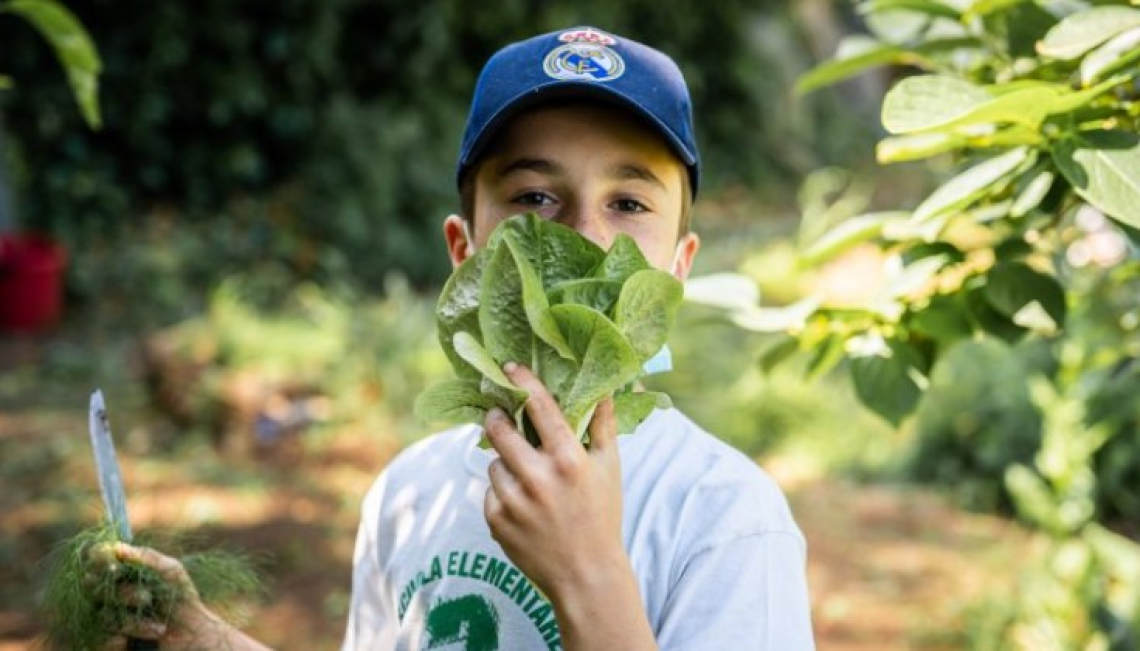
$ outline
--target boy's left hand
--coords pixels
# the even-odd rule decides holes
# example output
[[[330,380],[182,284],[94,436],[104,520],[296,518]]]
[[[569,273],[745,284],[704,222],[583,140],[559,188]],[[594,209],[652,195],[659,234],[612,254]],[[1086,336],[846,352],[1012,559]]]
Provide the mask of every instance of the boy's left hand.
[[[490,443],[500,455],[489,467],[490,487],[485,498],[485,515],[493,536],[520,570],[558,605],[573,595],[581,595],[591,601],[617,575],[631,576],[632,572],[621,538],[622,512],[621,468],[618,450],[616,421],[612,397],[600,402],[589,426],[590,448],[584,447],[570,427],[552,395],[530,369],[510,363],[504,369],[511,381],[531,395],[524,406],[541,439],[541,448],[532,447],[507,414],[497,409],[487,415],[485,430]]]

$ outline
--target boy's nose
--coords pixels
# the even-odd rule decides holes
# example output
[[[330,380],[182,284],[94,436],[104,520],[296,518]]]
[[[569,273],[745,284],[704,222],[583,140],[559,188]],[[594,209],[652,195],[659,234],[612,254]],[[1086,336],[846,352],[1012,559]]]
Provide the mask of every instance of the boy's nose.
[[[608,249],[614,238],[612,226],[600,212],[583,209],[572,211],[560,221],[604,249]]]

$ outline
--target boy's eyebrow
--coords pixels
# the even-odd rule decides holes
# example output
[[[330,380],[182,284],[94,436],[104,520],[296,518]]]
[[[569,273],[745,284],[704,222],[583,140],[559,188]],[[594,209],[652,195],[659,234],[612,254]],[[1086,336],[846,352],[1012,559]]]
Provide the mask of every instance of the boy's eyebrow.
[[[658,187],[663,190],[667,189],[663,181],[654,174],[646,167],[635,164],[626,163],[612,166],[606,170],[608,177],[617,180],[638,180],[647,182]]]
[[[541,174],[553,176],[562,174],[564,170],[561,166],[554,162],[547,159],[539,158],[523,158],[514,159],[500,167],[498,174],[499,177],[506,177],[514,173],[521,171],[532,171]]]
[[[549,176],[558,176],[566,174],[562,165],[548,159],[523,157],[514,159],[500,167],[498,174],[501,179],[519,171],[530,171]],[[645,166],[629,163],[619,163],[606,169],[606,177],[617,180],[638,180],[647,182],[664,190],[666,186],[662,180]]]

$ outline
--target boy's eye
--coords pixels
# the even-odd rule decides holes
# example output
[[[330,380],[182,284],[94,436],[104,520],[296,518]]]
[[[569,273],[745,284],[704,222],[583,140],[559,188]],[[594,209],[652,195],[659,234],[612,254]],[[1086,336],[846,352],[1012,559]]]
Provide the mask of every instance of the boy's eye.
[[[626,199],[619,199],[613,202],[613,208],[620,212],[645,212],[649,209],[643,204],[637,200],[625,198]]]
[[[529,206],[545,206],[554,203],[554,199],[546,193],[534,191],[535,192],[526,192],[518,195],[511,201],[514,203]]]

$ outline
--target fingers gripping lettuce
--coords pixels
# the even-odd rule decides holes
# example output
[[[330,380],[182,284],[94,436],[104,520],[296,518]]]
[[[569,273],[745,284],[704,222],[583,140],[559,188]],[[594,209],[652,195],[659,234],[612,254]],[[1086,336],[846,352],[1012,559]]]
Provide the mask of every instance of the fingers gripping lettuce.
[[[457,376],[429,388],[416,399],[416,413],[427,422],[480,423],[489,409],[498,406],[514,416],[533,445],[539,442],[522,409],[527,394],[508,379],[500,368],[509,360],[529,366],[553,394],[572,428],[584,443],[588,443],[587,427],[598,402],[613,393],[620,433],[630,432],[656,408],[667,408],[672,403],[665,394],[634,391],[644,363],[665,345],[683,296],[682,284],[670,274],[651,267],[632,238],[620,234],[607,252],[568,227],[526,213],[500,223],[485,246],[456,269],[442,291],[436,313],[439,338]]]

